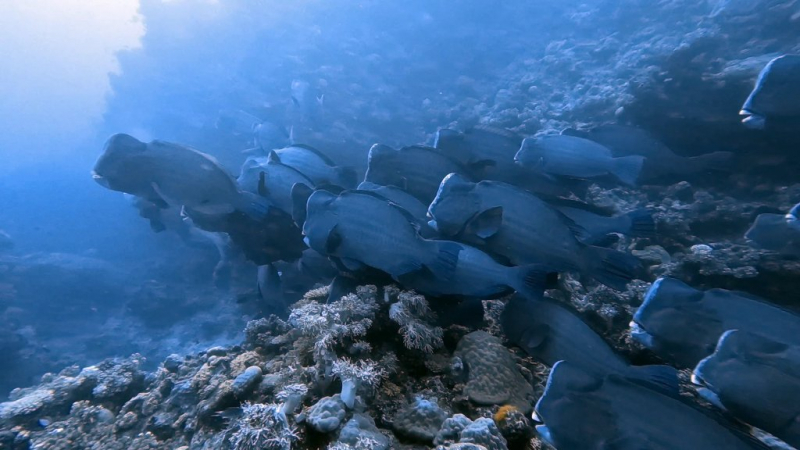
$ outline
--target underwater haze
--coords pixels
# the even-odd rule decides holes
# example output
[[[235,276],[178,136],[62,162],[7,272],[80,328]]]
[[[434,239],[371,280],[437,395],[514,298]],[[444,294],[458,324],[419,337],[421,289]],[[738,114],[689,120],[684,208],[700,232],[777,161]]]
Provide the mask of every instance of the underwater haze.
[[[0,373],[0,449],[410,449],[761,448],[800,447],[800,305],[799,301],[800,137],[800,6],[788,0],[451,1],[95,0],[9,0],[0,4]]]

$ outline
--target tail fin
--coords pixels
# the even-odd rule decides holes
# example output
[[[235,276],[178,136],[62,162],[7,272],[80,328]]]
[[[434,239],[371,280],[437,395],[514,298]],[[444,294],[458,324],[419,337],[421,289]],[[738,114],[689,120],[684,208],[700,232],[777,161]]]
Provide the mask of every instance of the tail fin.
[[[513,278],[509,285],[519,294],[529,300],[534,300],[541,299],[544,293],[548,280],[548,272],[547,268],[539,264],[532,264],[513,268]]]
[[[340,166],[335,168],[340,182],[344,188],[351,189],[355,188],[359,184],[358,178],[358,174],[355,169],[355,168],[347,166]]]
[[[726,172],[731,171],[733,164],[733,153],[724,151],[719,151],[707,154],[689,158],[688,164],[685,165],[686,168],[691,168],[693,172],[713,171]]]
[[[344,296],[350,293],[355,292],[358,285],[358,280],[341,275],[336,275],[329,286],[329,293],[327,299],[328,304],[338,301]]]
[[[599,282],[615,290],[624,291],[628,282],[637,277],[642,269],[641,261],[636,257],[630,254],[611,249],[591,246],[585,247],[581,257],[584,262],[583,268],[585,272]]]
[[[612,174],[624,183],[631,186],[635,186],[643,165],[645,158],[643,156],[633,155],[613,159],[613,165],[611,170]]]
[[[646,209],[639,209],[630,212],[625,215],[630,224],[627,235],[632,237],[653,238],[656,234],[656,224],[654,219],[650,210]]]

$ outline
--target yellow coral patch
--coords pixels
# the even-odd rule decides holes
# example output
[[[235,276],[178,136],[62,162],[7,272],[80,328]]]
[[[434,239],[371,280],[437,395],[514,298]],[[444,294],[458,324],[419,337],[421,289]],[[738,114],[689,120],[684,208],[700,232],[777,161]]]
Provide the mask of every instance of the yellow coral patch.
[[[500,407],[494,415],[494,420],[496,424],[500,424],[502,422],[507,418],[510,413],[520,411],[515,406],[511,405],[505,405]]]

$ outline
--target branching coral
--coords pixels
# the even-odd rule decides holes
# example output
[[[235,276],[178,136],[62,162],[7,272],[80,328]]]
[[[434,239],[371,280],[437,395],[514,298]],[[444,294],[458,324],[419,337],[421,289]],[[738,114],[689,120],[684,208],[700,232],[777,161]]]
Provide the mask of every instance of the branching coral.
[[[333,363],[332,373],[340,378],[342,382],[342,388],[341,399],[348,408],[353,408],[357,391],[362,387],[372,387],[377,385],[385,377],[385,372],[373,361],[365,360],[354,363],[345,358],[341,358]]]
[[[339,442],[332,443],[328,446],[327,450],[372,450],[385,447],[385,445],[378,441],[369,437],[361,436],[356,441],[355,445]]]
[[[276,396],[276,400],[283,402],[280,406],[280,412],[285,415],[288,414],[292,414],[302,402],[308,391],[307,385],[301,384],[292,384],[285,386]]]
[[[397,294],[397,301],[390,306],[389,313],[390,319],[401,326],[400,331],[406,348],[419,350],[425,353],[432,353],[437,349],[443,346],[443,330],[439,327],[432,326],[428,322],[435,319],[435,315],[431,310],[425,297],[417,294],[412,291],[408,292],[404,291]]]
[[[295,429],[289,425],[286,415],[281,410],[280,405],[272,404],[260,404],[244,403],[242,407],[242,416],[236,422],[237,431],[231,436],[231,444],[235,450],[254,450],[258,449],[281,450],[290,450],[292,442],[298,439]]]
[[[348,338],[363,337],[371,326],[378,307],[375,297],[377,289],[373,286],[358,287],[356,294],[350,294],[343,297],[338,301],[330,304],[322,304],[314,302],[308,302],[296,308],[291,312],[288,322],[303,334],[314,338],[316,347],[331,348],[334,344],[339,343]]]

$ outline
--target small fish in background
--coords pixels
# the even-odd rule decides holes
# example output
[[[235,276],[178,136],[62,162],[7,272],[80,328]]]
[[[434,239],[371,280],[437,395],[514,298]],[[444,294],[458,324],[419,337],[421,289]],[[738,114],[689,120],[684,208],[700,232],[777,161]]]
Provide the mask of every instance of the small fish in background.
[[[513,158],[522,143],[523,137],[507,130],[480,125],[469,128],[462,132],[445,128],[438,130],[435,136],[433,146],[452,158],[467,166],[479,165],[485,167],[485,171],[481,176],[486,179],[494,179],[492,175],[501,176],[508,171],[514,168]]]
[[[270,264],[280,260],[287,261],[294,261],[301,257],[302,253],[306,248],[301,231],[294,223],[290,214],[276,207],[266,198],[258,194],[243,191],[243,195],[255,203],[259,203],[267,212],[263,216],[256,218],[238,211],[225,214],[206,214],[184,207],[182,213],[199,229],[211,232],[223,233],[230,237],[233,244],[232,248],[244,254],[246,259],[258,265]]]
[[[313,129],[318,127],[318,123],[321,119],[324,113],[324,94],[319,92],[307,80],[296,79],[291,82],[290,91],[290,95],[295,125],[302,127],[302,128],[309,127]]]
[[[253,133],[257,126],[264,122],[258,117],[239,109],[221,109],[218,114],[215,126],[218,130],[230,133],[236,135],[244,135],[249,136]]]
[[[578,271],[614,289],[621,290],[641,271],[641,262],[632,255],[614,250],[587,245],[580,240],[589,237],[588,232],[564,214],[531,193],[506,183],[491,181],[472,182],[457,174],[449,174],[442,182],[434,200],[429,207],[430,223],[443,237],[469,243],[496,255],[504,256],[512,265],[545,264],[554,271]]]
[[[711,403],[725,410],[739,420],[766,431],[795,447],[800,447],[800,370],[800,345],[779,342],[748,332],[730,329],[721,336],[714,353],[701,361],[693,371],[692,381],[699,386],[698,392]]]
[[[526,138],[515,156],[515,162],[528,170],[552,176],[561,176],[569,178],[588,179],[611,175],[621,182],[630,186],[636,186],[645,158],[638,155],[615,158],[607,147],[587,139],[565,135],[547,135],[536,137]]]
[[[535,359],[551,367],[559,361],[565,360],[592,374],[603,375],[615,373],[653,385],[653,387],[678,394],[678,379],[677,372],[673,367],[656,365],[650,366],[632,366],[621,356],[572,309],[566,304],[541,296],[537,298],[527,298],[517,295],[510,299],[503,310],[500,321],[504,332],[509,341],[518,346]]]
[[[608,148],[614,157],[622,157],[638,155],[646,158],[643,165],[641,176],[641,181],[665,176],[684,176],[713,171],[727,172],[731,170],[733,154],[730,152],[720,151],[692,157],[685,157],[675,154],[671,149],[644,130],[635,127],[613,124],[606,124],[584,131],[572,129],[564,129],[561,134],[588,139],[598,143]]]
[[[364,181],[386,186],[396,186],[414,196],[425,204],[429,204],[434,198],[441,182],[444,177],[451,173],[457,173],[465,177],[472,179],[471,171],[464,165],[433,147],[417,146],[404,147],[398,150],[382,144],[375,144],[370,148],[368,158],[368,167]]]
[[[156,140],[146,144],[127,134],[115,134],[107,140],[102,154],[98,159],[92,172],[93,180],[111,190],[123,192],[146,199],[156,204],[165,204],[176,207],[184,206],[203,214],[224,214],[238,211],[256,218],[264,217],[267,211],[264,205],[243,194],[232,175],[212,156],[185,146]]]
[[[268,157],[249,157],[242,166],[240,174],[236,182],[246,191],[260,195],[270,200],[275,206],[288,214],[292,214],[292,187],[296,184],[303,184],[313,189],[314,182],[298,170],[283,163],[281,159],[273,150]]]
[[[550,372],[543,396],[537,402],[533,416],[539,436],[550,445],[560,450],[611,449],[641,450],[708,449],[753,450],[764,446],[728,424],[715,420],[704,412],[688,404],[679,396],[654,388],[652,384],[613,373],[602,375],[593,373],[570,361],[558,361]]]
[[[306,216],[303,226],[306,245],[324,255],[337,258],[346,270],[354,272],[371,268],[377,269],[390,275],[396,279],[420,273],[429,273],[442,280],[451,280],[457,263],[459,247],[442,244],[422,238],[413,224],[414,219],[409,212],[374,193],[367,191],[345,191],[338,195],[324,190],[317,190],[308,198]]]
[[[262,122],[254,126],[253,132],[255,148],[251,153],[257,153],[258,149],[264,157],[273,150],[285,147],[294,143],[293,141],[292,130],[287,131],[285,127],[269,122]]]
[[[511,131],[482,125],[469,128],[462,132],[445,128],[438,130],[435,136],[433,146],[452,158],[473,169],[475,177],[479,179],[502,181],[522,188],[538,194],[567,197],[571,195],[571,188],[576,186],[567,186],[563,183],[559,183],[545,176],[526,170],[514,163],[514,158],[522,143],[523,137]]]
[[[698,290],[677,279],[669,278],[660,278],[655,281],[646,294],[643,302],[634,315],[631,324],[631,336],[664,360],[685,368],[694,368],[700,360],[712,354],[721,335],[727,330],[736,329],[757,334],[777,341],[800,345],[800,316],[757,297],[744,293],[722,289]]]
[[[754,88],[744,103],[739,114],[743,117],[742,122],[746,127],[754,129],[771,129],[774,122],[797,125],[800,121],[800,55],[783,55],[773,59],[763,68],[758,77]]]
[[[800,213],[800,204],[797,204],[786,214],[763,213],[758,215],[753,224],[744,235],[745,239],[752,244],[764,249],[774,251],[783,255],[796,257],[800,257],[800,221],[798,221],[798,213]]]

